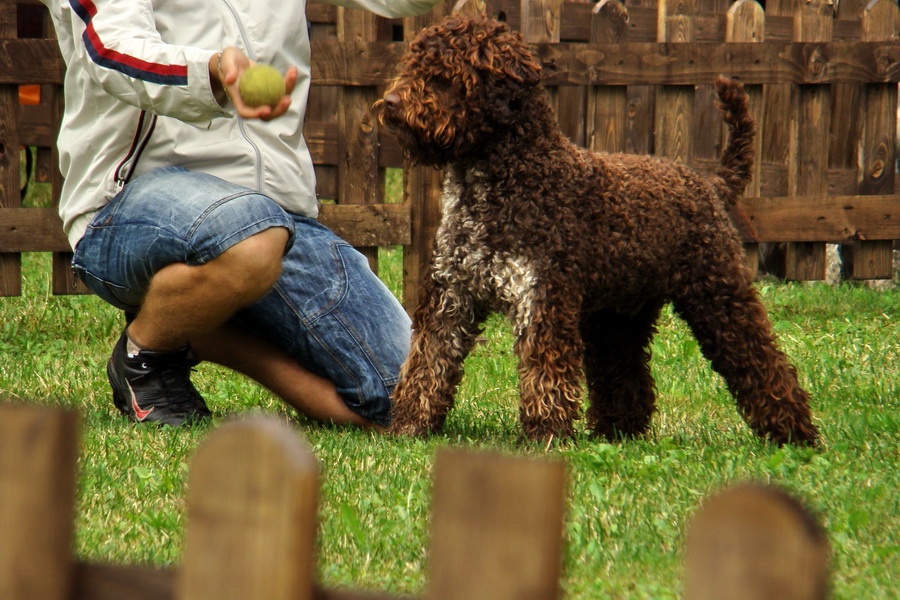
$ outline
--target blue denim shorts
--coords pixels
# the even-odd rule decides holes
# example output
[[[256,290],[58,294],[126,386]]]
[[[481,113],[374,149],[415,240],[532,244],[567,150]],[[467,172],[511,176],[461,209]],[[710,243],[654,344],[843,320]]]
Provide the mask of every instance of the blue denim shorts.
[[[72,267],[89,288],[109,303],[129,312],[137,312],[153,275],[168,264],[203,265],[245,238],[271,227],[286,227],[292,234],[283,261],[281,277],[269,294],[234,316],[233,320],[279,346],[309,370],[334,382],[350,410],[383,426],[390,422],[390,396],[409,348],[410,320],[398,301],[369,267],[365,257],[314,219],[289,214],[267,196],[207,175],[176,168],[160,168],[135,179],[95,216],[75,250]]]

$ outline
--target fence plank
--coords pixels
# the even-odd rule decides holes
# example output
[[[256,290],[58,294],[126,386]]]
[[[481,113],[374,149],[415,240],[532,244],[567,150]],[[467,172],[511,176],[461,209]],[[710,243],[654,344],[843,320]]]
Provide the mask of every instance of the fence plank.
[[[119,565],[84,562],[76,563],[71,600],[173,600],[176,578],[176,570],[153,566],[133,565]]]
[[[785,242],[789,241],[842,243],[857,240],[887,240],[898,239],[897,235],[900,231],[900,204],[896,195],[880,195],[876,196],[837,196],[744,198],[740,203],[743,212],[748,216],[757,234],[755,241],[768,242]]]
[[[870,84],[863,89],[864,119],[857,119],[862,122],[863,136],[857,136],[859,147],[854,149],[860,158],[858,192],[862,195],[892,193],[895,185],[895,163],[898,110],[898,90],[895,84]],[[843,247],[843,276],[854,279],[890,279],[893,274],[893,242],[888,240],[870,242],[859,242]],[[862,39],[866,41],[897,40],[900,30],[900,9],[894,0],[881,0],[872,3],[864,9],[861,17]]]
[[[91,292],[82,281],[77,278],[71,266],[73,254],[70,248],[52,253],[52,293],[57,294],[87,294]],[[59,150],[54,142],[48,153],[52,166],[48,180],[51,186],[51,195],[54,209],[58,210],[63,182],[63,177],[58,167],[59,161]],[[65,108],[64,94],[62,86],[43,86],[42,93],[42,100],[50,106],[54,122],[61,123]],[[46,34],[56,36],[52,29],[49,13],[45,13],[44,25]]]
[[[136,565],[120,565],[84,562],[76,564],[74,590],[70,600],[174,600],[178,573],[176,569],[152,566]],[[324,588],[317,585],[313,588],[312,600],[413,600],[413,597],[392,595],[375,592]]]
[[[692,112],[693,117],[689,127],[690,140],[689,145],[691,150],[688,164],[696,168],[698,159],[719,159],[722,147],[723,133],[725,128],[720,111],[716,107],[716,94],[712,79],[705,81],[699,81],[695,83]],[[715,35],[714,40],[720,42],[724,39],[728,0],[701,0],[698,4],[698,13],[693,18],[692,32],[693,40],[698,40],[702,31],[711,26],[703,21],[707,12],[722,20],[722,27],[715,26],[714,31],[706,33]],[[735,73],[722,73],[726,75],[732,75]]]
[[[628,99],[626,86],[592,86],[588,89],[587,122],[586,141],[591,149],[598,152],[624,152],[626,147],[626,131]],[[622,43],[627,42],[629,13],[624,4],[618,0],[609,0],[601,9],[598,14],[591,14],[591,43]]]
[[[337,169],[338,179],[337,201],[343,205],[356,204],[376,204],[383,200],[384,173],[378,168],[378,130],[371,108],[377,98],[375,87],[343,87],[338,94],[338,136],[339,160]],[[378,25],[375,14],[369,12],[339,7],[337,11],[337,39],[339,43],[374,42],[378,40]],[[373,271],[378,272],[378,247],[358,247],[367,258]]]
[[[404,291],[403,302],[404,307],[411,315],[418,303],[421,288],[432,254],[432,245],[441,217],[441,175],[437,170],[422,166],[404,171],[404,205],[410,209],[410,245],[404,249],[403,262],[403,287]]]
[[[56,41],[47,39],[16,39],[16,31],[12,29],[12,34],[4,33],[0,36],[0,84],[58,84],[63,81],[65,66]],[[0,1],[0,6],[6,5],[2,11],[15,23],[16,11],[7,4]]]
[[[410,243],[410,216],[408,207],[394,204],[372,205],[325,205],[321,206],[320,221],[353,245],[379,245],[384,246]],[[62,230],[61,220],[55,208],[26,208],[0,209],[0,252],[30,252],[51,251],[64,253],[69,251],[69,244]]]
[[[556,90],[557,98],[557,107],[556,112],[558,124],[562,133],[575,144],[583,147],[587,145],[586,129],[588,119],[587,114],[588,90],[586,86],[562,86]],[[553,21],[544,41],[559,43],[561,34],[563,10],[563,1],[548,4],[544,13],[545,23]]]
[[[828,85],[801,85],[798,92],[799,108],[797,119],[798,132],[793,147],[790,173],[793,177],[792,191],[800,196],[824,197],[827,193],[827,172],[829,157],[822,151],[829,148],[829,134],[831,130],[832,92]],[[811,0],[798,6],[795,12],[795,41],[804,42],[809,41],[822,42],[831,40],[833,27],[832,4],[827,0]],[[820,280],[825,278],[825,244],[816,242],[788,243],[786,250],[785,277],[790,280]]]
[[[756,0],[738,0],[727,12],[725,41],[729,43],[741,42],[761,44],[765,42],[765,11]],[[757,133],[753,142],[753,154],[756,159],[753,163],[750,182],[744,194],[745,197],[760,197],[761,171],[762,137],[758,128],[763,121],[764,105],[761,86],[744,86],[748,96],[751,113],[757,125]],[[747,263],[755,278],[758,272],[760,248],[759,244],[750,242],[744,245],[747,256]],[[726,139],[729,133],[726,127],[723,134]],[[739,72],[730,74],[740,76]],[[723,148],[727,140],[723,140]]]
[[[689,524],[685,545],[685,600],[821,600],[827,597],[828,561],[828,542],[813,517],[797,501],[775,488],[744,484],[730,489],[708,499]]]
[[[760,151],[758,158],[760,173],[760,196],[785,197],[789,195],[788,174],[790,164],[791,140],[795,133],[796,124],[791,118],[795,111],[796,96],[794,87],[783,82],[765,82],[762,93],[762,119],[759,123]],[[785,274],[785,246],[781,244],[765,244],[759,248],[766,272],[783,278]],[[775,0],[767,2],[765,9],[766,15],[766,24],[765,36],[769,39],[768,24],[771,19],[780,17],[789,18],[792,14],[791,2]],[[742,77],[746,77],[743,70]]]
[[[337,120],[340,88],[332,85],[311,85],[308,100],[303,133],[314,163],[317,183],[317,193],[320,198],[333,199],[338,197],[337,182],[338,149]],[[337,7],[314,3],[307,5],[307,18],[310,24],[309,37],[312,44],[327,41],[335,41],[337,37],[336,15]]]
[[[691,85],[712,80],[720,73],[740,73],[744,81],[755,84],[770,83],[819,84],[841,82],[859,83],[900,81],[900,45],[896,42],[781,42],[770,40],[766,44],[746,43],[724,45],[720,42],[664,43],[631,41],[627,44],[534,43],[534,50],[544,63],[544,83],[549,86],[576,85]],[[362,42],[344,45],[331,41],[312,42],[312,77],[320,85],[366,86],[385,84],[405,47],[395,42]]]
[[[7,600],[68,600],[73,571],[70,554],[73,530],[76,462],[78,451],[78,417],[66,411],[44,407],[7,404],[0,406],[0,598]]]
[[[0,118],[0,208],[16,207],[20,205],[20,170],[18,121],[14,118]],[[21,294],[21,258],[19,254],[0,253],[0,296],[16,296]],[[14,117],[17,113],[19,103],[18,86],[10,84],[0,84],[0,117]],[[17,12],[6,7],[0,13],[0,40],[17,37]]]
[[[441,175],[438,170],[428,167],[417,167],[404,169],[404,205],[408,207],[410,214],[410,245],[404,248],[403,261],[403,306],[411,314],[417,306],[422,282],[432,255],[432,244],[441,216]],[[450,14],[451,2],[441,2],[427,15],[404,18],[403,23],[406,42],[411,41],[420,30],[438,21],[445,16]],[[397,59],[391,64],[398,64]],[[471,6],[466,10],[473,10]]]
[[[840,83],[900,82],[900,45],[896,41],[886,42],[838,41],[809,43],[775,39],[769,32],[773,18],[767,14],[766,22],[768,43],[764,44],[747,43],[724,46],[719,42],[695,42],[688,44],[663,44],[638,39],[639,30],[631,25],[628,45],[603,44],[587,47],[581,42],[545,43],[535,44],[536,54],[547,59],[548,67],[544,74],[547,85],[627,85],[686,85],[710,80],[720,73],[740,73],[745,81],[751,83]],[[334,40],[319,39],[311,41],[311,62],[313,78],[317,86],[374,86],[386,84],[405,47],[402,43],[382,41],[343,44]],[[38,83],[61,84],[64,66],[55,42],[48,40],[0,40],[0,84]],[[52,58],[36,59],[51,62],[54,66],[45,73],[31,68],[27,62],[18,60],[33,47],[43,47],[42,53],[54,51]],[[629,16],[639,9],[630,7]]]
[[[300,600],[312,598],[317,503],[317,465],[311,452],[291,428],[272,419],[258,418],[233,422],[220,427],[198,448],[192,462],[188,485],[185,549],[176,598],[195,600],[219,600],[257,598],[272,600]]]
[[[524,598],[551,600],[558,597],[565,507],[565,466],[559,462],[527,460],[488,453],[476,453],[442,449],[436,453],[428,585],[426,596],[429,600],[516,600]]]
[[[410,225],[411,220],[409,207],[401,204],[365,204],[361,205],[322,205],[319,220],[342,238],[355,246],[380,246],[407,245],[411,242]]]
[[[656,135],[654,153],[688,165],[692,155],[690,128],[694,125],[694,86],[682,86],[662,86],[656,89],[655,131]],[[659,0],[659,19],[658,42],[680,44],[694,41],[692,16],[697,12],[697,0]]]

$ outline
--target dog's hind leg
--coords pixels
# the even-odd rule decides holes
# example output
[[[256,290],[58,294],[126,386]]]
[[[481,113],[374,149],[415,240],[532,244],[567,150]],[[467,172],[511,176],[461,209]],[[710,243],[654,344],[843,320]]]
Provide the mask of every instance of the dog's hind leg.
[[[525,436],[533,440],[544,440],[570,437],[573,433],[573,425],[580,412],[582,389],[580,384],[583,348],[578,327],[578,308],[573,305],[571,299],[561,300],[557,298],[552,301],[546,301],[534,305],[534,311],[527,324],[517,323],[517,336],[515,350],[519,360],[520,418]]]
[[[748,271],[738,258],[728,263],[721,259],[728,253],[721,253],[716,258],[696,263],[705,269],[701,279],[686,284],[674,303],[675,310],[690,326],[705,356],[724,379],[744,419],[754,432],[779,444],[791,442],[813,444],[817,438],[817,431],[811,420],[808,395],[799,385],[796,371],[782,351],[777,348],[774,334],[764,307],[757,295]]]
[[[650,369],[650,343],[656,331],[655,324],[660,312],[661,303],[655,302],[642,307],[636,314],[627,315],[612,309],[605,309],[586,314],[582,319],[581,330],[585,348],[584,368],[588,387],[590,404],[587,413],[587,426],[596,435],[614,441],[646,433],[655,409],[655,388]]]
[[[423,290],[422,299],[413,317],[413,333],[410,352],[401,369],[399,382],[393,393],[392,422],[388,431],[395,434],[423,436],[442,428],[447,415],[454,403],[454,393],[463,375],[463,361],[470,351],[486,315],[477,310],[473,300],[467,295],[461,295],[432,283]]]

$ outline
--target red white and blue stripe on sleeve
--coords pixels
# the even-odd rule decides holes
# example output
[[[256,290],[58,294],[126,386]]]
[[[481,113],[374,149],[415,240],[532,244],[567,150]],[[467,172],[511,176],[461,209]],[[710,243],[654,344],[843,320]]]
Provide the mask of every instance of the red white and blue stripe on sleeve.
[[[187,84],[187,65],[169,65],[150,62],[107,48],[97,34],[93,25],[93,18],[98,10],[92,0],[69,0],[69,4],[87,26],[82,37],[86,48],[93,61],[100,66],[120,72],[133,78],[157,84],[182,86]]]

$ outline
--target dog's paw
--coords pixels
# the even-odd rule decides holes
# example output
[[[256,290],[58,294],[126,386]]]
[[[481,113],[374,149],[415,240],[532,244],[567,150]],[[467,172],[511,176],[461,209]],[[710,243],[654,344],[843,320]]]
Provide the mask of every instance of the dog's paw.
[[[394,419],[385,431],[388,435],[400,437],[414,437],[423,438],[428,436],[432,432],[429,428],[425,426],[411,422]]]
[[[540,421],[535,423],[523,423],[523,435],[526,440],[533,443],[538,443],[549,447],[556,442],[566,441],[574,438],[574,429],[572,421],[567,421],[556,423],[548,421]]]
[[[814,447],[818,447],[819,433],[816,427],[810,421],[805,421],[801,423],[794,423],[792,427],[788,428],[780,427],[775,427],[758,432],[763,437],[780,446],[788,444],[797,446]]]

